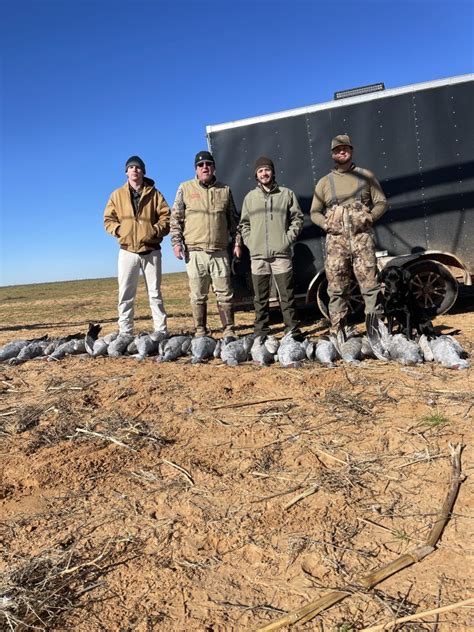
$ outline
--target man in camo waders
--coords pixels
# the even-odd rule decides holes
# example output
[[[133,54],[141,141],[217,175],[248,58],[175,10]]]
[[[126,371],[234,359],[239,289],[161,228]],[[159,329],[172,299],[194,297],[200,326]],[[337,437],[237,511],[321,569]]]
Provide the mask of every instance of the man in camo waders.
[[[366,316],[378,312],[380,286],[377,279],[377,271],[373,225],[387,210],[387,201],[379,182],[371,171],[356,166],[352,161],[353,148],[349,135],[341,134],[332,139],[331,148],[334,167],[329,174],[320,179],[316,185],[311,207],[311,220],[326,232],[326,252],[325,269],[328,282],[329,310],[332,331],[336,333],[342,329],[346,335],[350,332],[346,323],[349,310],[348,302],[346,298],[353,272],[358,283],[364,300]]]

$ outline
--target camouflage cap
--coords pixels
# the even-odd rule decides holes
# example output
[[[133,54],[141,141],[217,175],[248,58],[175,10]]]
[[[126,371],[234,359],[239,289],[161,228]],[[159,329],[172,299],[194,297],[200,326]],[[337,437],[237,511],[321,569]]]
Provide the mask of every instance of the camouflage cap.
[[[352,148],[353,148],[350,138],[347,134],[340,134],[342,135],[338,135],[332,139],[331,144],[331,151],[332,151],[337,147],[342,145],[346,145]]]

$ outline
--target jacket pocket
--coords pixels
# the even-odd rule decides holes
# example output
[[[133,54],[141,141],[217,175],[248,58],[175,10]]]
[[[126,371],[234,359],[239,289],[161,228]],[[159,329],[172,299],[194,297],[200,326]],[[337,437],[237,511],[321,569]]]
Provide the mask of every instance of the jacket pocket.
[[[118,233],[118,240],[120,245],[132,245],[133,237],[133,232],[135,220],[131,218],[125,218],[121,221]]]

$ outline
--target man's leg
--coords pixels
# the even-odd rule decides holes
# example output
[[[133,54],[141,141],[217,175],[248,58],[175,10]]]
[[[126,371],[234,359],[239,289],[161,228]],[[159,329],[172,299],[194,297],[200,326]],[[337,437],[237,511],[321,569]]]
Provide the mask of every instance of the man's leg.
[[[195,336],[204,336],[208,334],[207,325],[207,302],[210,283],[211,278],[209,272],[209,255],[202,251],[191,251],[189,254],[189,259],[186,265],[190,291],[190,300],[195,329]]]
[[[263,259],[251,259],[251,265],[252,281],[254,293],[254,303],[255,315],[254,332],[259,335],[265,335],[271,332],[269,325],[270,320],[269,303],[271,284],[271,268],[269,262]]]
[[[162,259],[161,250],[154,250],[149,254],[140,256],[143,273],[148,294],[149,300],[154,326],[154,331],[167,335],[167,316],[164,307],[161,291],[161,261]]]
[[[373,234],[371,233],[362,233],[354,236],[352,244],[353,260],[353,269],[363,297],[365,305],[365,313],[379,313],[382,309],[381,305],[380,286],[377,276],[377,267]]]
[[[118,322],[119,332],[125,334],[133,334],[134,304],[141,264],[139,255],[120,249],[118,260],[118,311],[119,315]]]
[[[336,331],[345,321],[349,310],[345,294],[349,288],[351,277],[351,256],[349,243],[344,235],[327,235],[326,240],[326,251],[325,270],[328,283],[329,307],[328,305],[331,324],[331,330]]]
[[[235,335],[234,327],[233,294],[230,277],[230,266],[228,256],[226,251],[220,251],[210,254],[210,271],[213,289],[216,295],[218,309],[223,328],[223,333],[224,337]]]
[[[272,272],[274,277],[279,297],[280,306],[285,326],[285,334],[292,330],[296,333],[299,332],[299,323],[297,317],[296,303],[294,295],[294,288],[292,262],[290,257],[277,257],[270,263]]]

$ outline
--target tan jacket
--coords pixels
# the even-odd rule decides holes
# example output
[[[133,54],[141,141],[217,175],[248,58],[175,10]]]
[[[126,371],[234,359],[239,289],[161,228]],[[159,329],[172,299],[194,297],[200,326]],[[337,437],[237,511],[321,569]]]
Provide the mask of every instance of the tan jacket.
[[[352,165],[351,169],[345,172],[334,169],[327,175],[320,179],[316,186],[311,207],[311,220],[323,229],[327,231],[327,215],[329,210],[336,206],[348,206],[360,202],[370,213],[372,223],[379,219],[385,212],[387,208],[387,201],[380,184],[372,172]],[[331,187],[329,174],[333,178],[335,189],[335,200]]]
[[[164,196],[155,188],[153,180],[145,177],[137,214],[135,215],[128,181],[123,186],[112,193],[104,211],[104,225],[107,232],[118,239],[121,248],[137,253],[158,249],[162,240],[169,232],[170,210]]]
[[[201,249],[207,251],[216,251],[226,249],[229,243],[229,238],[238,239],[237,231],[238,217],[232,195],[229,186],[215,180],[206,186],[200,183],[198,179],[194,178],[180,184],[171,213],[171,241],[173,246],[182,244],[188,249]]]

